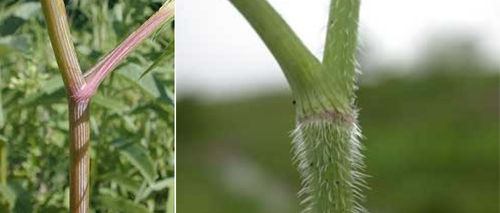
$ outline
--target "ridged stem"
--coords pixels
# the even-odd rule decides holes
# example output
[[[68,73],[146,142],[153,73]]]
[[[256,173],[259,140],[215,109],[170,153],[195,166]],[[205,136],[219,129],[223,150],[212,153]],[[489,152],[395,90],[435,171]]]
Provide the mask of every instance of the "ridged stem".
[[[42,0],[41,2],[46,21],[50,39],[58,64],[62,77],[68,92],[69,111],[70,165],[70,213],[88,213],[89,189],[89,158],[90,154],[89,143],[90,130],[89,123],[89,100],[76,100],[72,98],[86,83],[80,69],[73,42],[71,38],[65,7],[63,0]]]
[[[102,80],[144,40],[164,23],[174,17],[174,0],[168,1],[151,17],[114,50],[112,51],[91,69],[87,77],[84,77],[80,69],[73,42],[71,38],[65,7],[63,0],[41,0],[42,5],[53,50],[64,82],[68,92],[69,111],[70,143],[70,213],[87,213],[89,208],[90,158],[90,140],[89,107],[90,97],[94,94]]]
[[[109,53],[86,73],[86,77],[87,85],[74,96],[74,98],[80,100],[87,99],[93,95],[104,78],[124,59],[143,41],[163,24],[174,17],[175,13],[175,7],[174,9],[175,0],[171,0],[165,4],[154,14],[136,30],[132,33],[119,45]]]
[[[89,101],[70,101],[69,104],[70,132],[70,160],[71,164],[70,173],[70,212],[84,213],[88,212],[89,199],[90,167],[90,135],[89,112]]]
[[[72,95],[78,91],[85,83],[76,54],[73,42],[71,36],[66,13],[65,5],[63,0],[41,0],[43,10],[52,46],[64,83],[68,89],[69,95]]]

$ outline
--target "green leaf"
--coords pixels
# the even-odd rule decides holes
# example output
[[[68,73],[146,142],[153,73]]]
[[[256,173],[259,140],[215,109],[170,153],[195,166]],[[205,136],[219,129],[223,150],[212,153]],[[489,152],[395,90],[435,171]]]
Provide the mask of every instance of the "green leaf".
[[[159,101],[165,104],[173,106],[174,104],[174,94],[169,90],[167,90],[167,89],[163,83],[154,75],[153,74],[153,79],[159,93],[160,94],[158,98]]]
[[[154,183],[149,187],[155,191],[160,191],[165,189],[168,188],[172,187],[174,183],[174,178],[167,178],[162,180],[161,180]]]
[[[127,199],[119,197],[104,196],[100,196],[99,198],[99,202],[101,206],[108,210],[114,210],[111,212],[137,213],[149,213],[148,209],[144,206],[133,202]]]
[[[24,3],[17,7],[15,11],[14,12],[14,16],[27,20],[32,16],[38,14],[39,10],[40,12],[41,7],[40,3],[36,2],[26,2],[28,3]]]
[[[26,36],[6,36],[1,38],[0,39],[0,45],[1,49],[0,53],[1,53],[5,51],[9,51],[9,52],[14,50],[23,53],[28,53],[29,51],[30,45]]]
[[[143,69],[142,67],[136,64],[130,63],[120,68],[117,72],[119,75],[123,77],[127,80],[133,83],[137,87],[144,91],[146,95],[152,98],[157,98],[161,96],[160,92],[156,86],[153,78],[151,75],[147,75],[140,79],[139,80],[141,73],[138,71]]]
[[[63,88],[64,84],[61,77],[57,75],[54,76],[49,79],[50,80],[45,81],[40,92],[43,93],[47,94],[51,94],[60,89]]]
[[[121,187],[130,192],[136,192],[139,188],[141,184],[141,183],[131,178],[118,173],[112,173],[104,176],[103,179],[106,180],[111,181],[116,183]]]
[[[66,93],[62,79],[60,76],[55,75],[51,78],[43,83],[40,91],[21,100],[16,107],[22,107],[35,105],[46,104],[50,104],[59,101],[64,98]]]
[[[111,144],[114,148],[118,150],[120,154],[126,158],[134,167],[138,169],[142,176],[147,180],[149,184],[153,184],[157,177],[156,166],[154,162],[150,156],[149,151],[141,145],[137,143],[129,142],[121,140],[117,140]]]
[[[2,95],[2,91],[0,87],[0,128],[2,128],[4,124],[4,119],[3,106]]]
[[[150,72],[159,65],[162,63],[160,62],[165,62],[167,61],[174,56],[174,44],[172,43],[173,44],[169,44],[166,49],[145,71],[141,74],[139,78],[141,78]]]
[[[14,213],[19,213],[32,212],[32,203],[31,205],[32,199],[30,193],[29,193],[18,184],[14,182],[11,182],[6,185],[0,185],[0,192],[8,201],[10,205],[11,211]]]
[[[97,93],[92,99],[92,103],[94,103],[104,108],[110,109],[113,112],[122,112],[126,110],[127,110],[127,106],[121,101],[115,99],[111,97],[105,97]]]
[[[9,45],[4,44],[0,44],[0,55],[5,55],[9,53],[13,50]]]

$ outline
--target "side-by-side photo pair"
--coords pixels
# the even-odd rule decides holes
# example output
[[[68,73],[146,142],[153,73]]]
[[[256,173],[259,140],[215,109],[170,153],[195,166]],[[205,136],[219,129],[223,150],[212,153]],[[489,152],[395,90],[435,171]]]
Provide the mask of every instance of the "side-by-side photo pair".
[[[0,0],[0,213],[402,213],[449,213],[500,212],[500,59],[500,4],[495,0],[460,1],[450,0],[395,1],[391,0],[103,0]]]

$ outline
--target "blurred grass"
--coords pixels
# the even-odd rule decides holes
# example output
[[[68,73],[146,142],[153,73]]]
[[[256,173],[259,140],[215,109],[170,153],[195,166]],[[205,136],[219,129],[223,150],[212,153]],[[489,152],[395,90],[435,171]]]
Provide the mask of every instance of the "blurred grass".
[[[442,213],[499,212],[499,155],[499,72],[479,72],[459,73],[433,72],[424,76],[409,78],[388,77],[373,84],[362,84],[359,91],[360,122],[363,129],[366,159],[371,190],[367,190],[368,199],[367,206],[372,213]],[[288,134],[293,127],[293,110],[291,96],[281,94],[264,94],[258,97],[207,104],[193,97],[178,101],[177,115],[178,177],[177,205],[178,212],[217,213],[299,212],[298,200],[295,195],[300,185],[298,173],[291,163],[291,140]]]

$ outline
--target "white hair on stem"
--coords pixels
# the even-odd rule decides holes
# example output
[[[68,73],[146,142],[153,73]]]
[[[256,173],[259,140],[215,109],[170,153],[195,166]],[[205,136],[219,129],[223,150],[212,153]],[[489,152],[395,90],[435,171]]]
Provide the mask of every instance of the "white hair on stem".
[[[302,183],[303,187],[298,193],[302,200],[301,204],[305,205],[303,213],[363,213],[367,212],[365,208],[360,205],[360,201],[364,200],[364,196],[361,191],[363,188],[367,188],[364,178],[367,176],[362,173],[364,169],[363,156],[361,153],[362,145],[359,140],[361,135],[360,130],[355,121],[342,121],[342,119],[322,118],[314,118],[316,119],[298,122],[295,129],[292,133],[293,139],[293,150],[294,154],[293,161],[297,165],[302,178]]]

